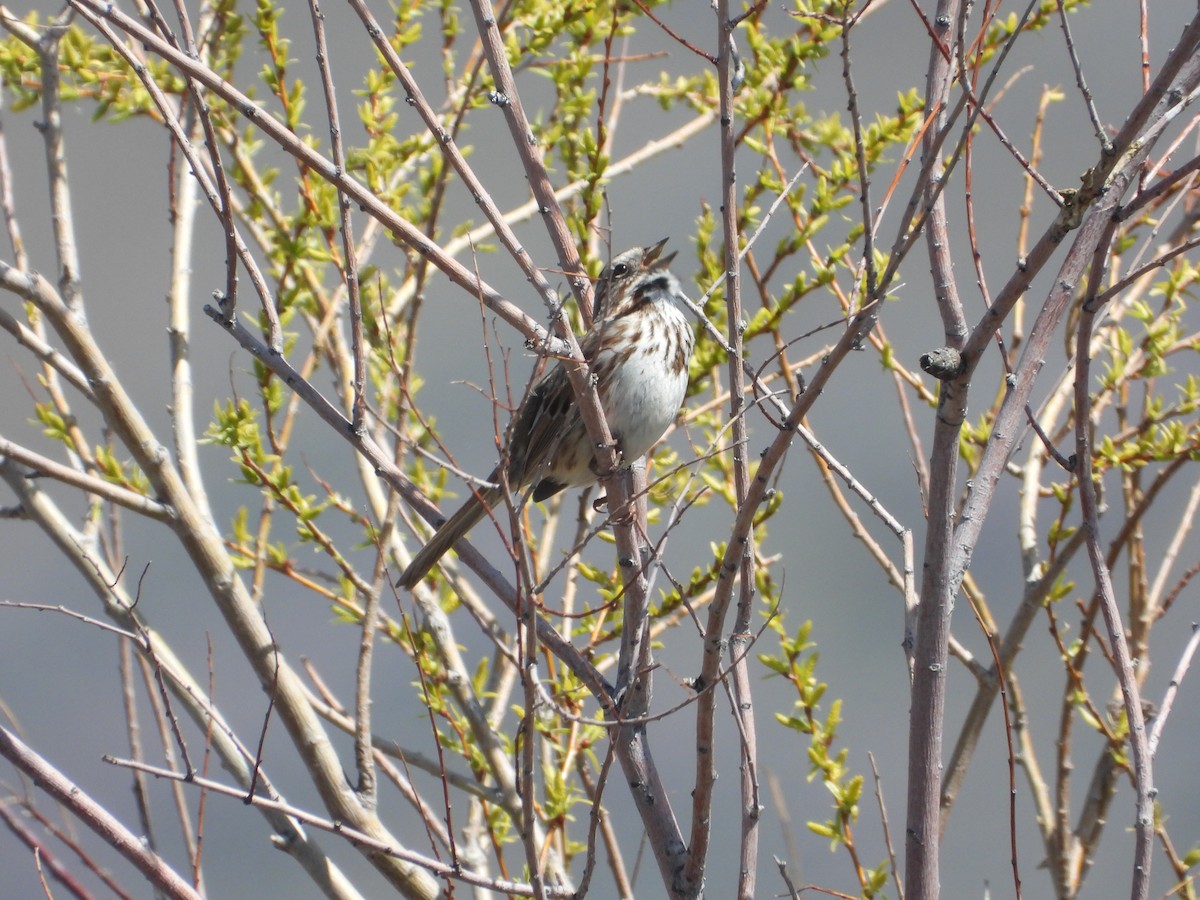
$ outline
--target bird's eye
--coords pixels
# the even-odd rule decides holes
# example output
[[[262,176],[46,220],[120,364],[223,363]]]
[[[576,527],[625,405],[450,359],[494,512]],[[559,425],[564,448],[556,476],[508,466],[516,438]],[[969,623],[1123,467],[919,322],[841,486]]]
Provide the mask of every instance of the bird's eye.
[[[628,274],[630,268],[628,264],[622,263],[618,263],[613,266],[613,277],[622,277]]]

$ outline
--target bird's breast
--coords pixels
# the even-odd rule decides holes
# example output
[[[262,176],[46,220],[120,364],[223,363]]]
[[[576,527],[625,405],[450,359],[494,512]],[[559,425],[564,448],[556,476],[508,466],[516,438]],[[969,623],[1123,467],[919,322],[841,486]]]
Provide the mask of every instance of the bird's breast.
[[[692,334],[684,316],[673,309],[652,322],[642,320],[642,316],[631,316],[612,324],[615,330],[640,331],[638,335],[622,334],[606,344],[614,348],[595,360],[593,370],[597,377],[606,418],[627,462],[645,454],[675,419],[684,398],[688,381],[687,363],[690,357]],[[611,370],[605,378],[605,369]]]

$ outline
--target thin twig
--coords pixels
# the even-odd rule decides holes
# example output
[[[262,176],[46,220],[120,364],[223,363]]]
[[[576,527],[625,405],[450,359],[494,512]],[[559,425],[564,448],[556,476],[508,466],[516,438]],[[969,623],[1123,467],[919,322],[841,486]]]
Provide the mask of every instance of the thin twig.
[[[1112,142],[1106,133],[1091,92],[1087,85],[1071,31],[1068,17],[1063,0],[1057,0],[1057,6],[1060,22],[1069,56],[1076,79],[1076,83],[1083,97],[1094,131],[1103,153],[1112,153]]]
[[[258,795],[247,796],[242,790],[206,778],[186,776],[182,773],[126,759],[105,755],[102,760],[114,766],[138,769],[158,778],[183,781],[207,789],[213,793],[239,800],[254,806],[281,812],[317,829],[342,837],[360,848],[417,866],[440,877],[450,878],[498,892],[527,896],[533,895],[528,884],[477,874],[404,849],[400,845],[380,840],[372,835],[339,821],[322,817],[285,803]],[[573,897],[573,888],[547,887],[546,894],[553,897]],[[0,749],[7,731],[0,727]],[[181,896],[198,896],[193,893]]]
[[[872,772],[875,789],[875,795],[880,815],[880,819],[889,860],[889,868],[897,893],[898,900],[904,900],[904,893],[898,863],[893,845],[887,812],[882,790],[882,783],[876,762],[874,754],[868,750],[868,757]]]
[[[338,192],[339,232],[341,236],[343,257],[341,268],[347,294],[353,360],[354,364],[352,414],[353,427],[360,429],[364,427],[366,380],[366,350],[363,332],[363,318],[354,232],[351,216],[351,201],[339,186]],[[331,150],[334,165],[340,170],[346,169],[346,156],[343,142],[339,111],[331,66],[323,14],[318,0],[309,0],[317,53],[317,60],[328,118]],[[369,751],[364,758],[369,761],[371,757]]]
[[[1148,743],[1149,754],[1153,757],[1157,750],[1164,729],[1180,687],[1200,643],[1200,625],[1192,623],[1192,633],[1180,657],[1159,707]]]
[[[1124,628],[1114,594],[1110,570],[1100,546],[1097,501],[1092,471],[1090,396],[1090,341],[1096,309],[1089,299],[1083,306],[1080,318],[1076,357],[1076,457],[1079,468],[1079,494],[1088,551],[1126,711],[1134,769],[1135,805],[1135,844],[1131,896],[1135,900],[1145,900],[1149,893],[1154,827],[1153,800],[1154,796],[1152,760],[1149,750],[1139,687],[1126,641]],[[1107,251],[1107,242],[1098,243],[1097,255]],[[1093,268],[1093,278],[1098,277],[1098,266]]]
[[[0,798],[0,820],[19,841],[32,850],[37,858],[45,896],[52,899],[53,895],[45,881],[41,866],[44,865],[54,879],[61,883],[70,894],[80,900],[91,900],[94,896],[75,876],[50,848],[44,840],[31,829],[14,810],[19,805],[6,798]],[[132,900],[131,896],[101,870],[99,873],[105,884],[121,900]]]

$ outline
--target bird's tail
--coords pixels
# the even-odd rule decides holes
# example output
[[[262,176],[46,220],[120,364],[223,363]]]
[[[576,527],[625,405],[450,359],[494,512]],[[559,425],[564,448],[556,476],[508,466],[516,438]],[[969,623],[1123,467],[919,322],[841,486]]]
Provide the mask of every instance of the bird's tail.
[[[443,555],[486,515],[488,509],[492,508],[501,497],[500,488],[490,487],[477,490],[460,509],[441,525],[430,539],[414,557],[399,578],[397,585],[405,589],[410,589],[423,579]]]

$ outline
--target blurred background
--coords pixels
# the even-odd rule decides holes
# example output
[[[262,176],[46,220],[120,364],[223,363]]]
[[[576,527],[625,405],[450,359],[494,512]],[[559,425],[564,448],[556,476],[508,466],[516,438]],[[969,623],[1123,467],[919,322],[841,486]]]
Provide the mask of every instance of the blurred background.
[[[810,456],[797,445],[779,482],[785,510],[773,520],[766,554],[780,554],[788,630],[809,618],[820,653],[817,675],[843,703],[838,745],[849,748],[848,766],[868,778],[855,835],[865,865],[886,858],[866,753],[877,760],[895,849],[903,859],[908,685],[902,648],[903,601],[855,540],[820,483]],[[67,105],[65,127],[88,322],[163,440],[169,426],[166,334],[168,135],[153,122],[96,123],[88,106]],[[0,609],[0,700],[29,743],[133,828],[135,822],[128,775],[99,758],[128,752],[113,636],[55,613]],[[173,539],[129,516],[124,531],[129,573],[145,571],[139,608],[196,674],[215,667],[215,698],[242,735],[257,735],[267,705],[211,602]],[[805,742],[772,721],[775,712],[790,713],[795,693],[755,664],[761,764],[781,793],[767,798],[758,895],[783,894],[771,857],[787,860],[792,881],[856,893],[849,860],[803,825],[829,816],[829,797],[819,779],[809,782]],[[922,541],[923,515],[894,385],[874,353],[864,352],[845,363],[815,407],[809,424],[829,449]],[[490,402],[472,386],[486,383],[481,334],[494,329],[473,299],[438,276],[427,287],[419,341],[424,398],[459,466],[482,477],[495,462]],[[614,250],[667,238],[679,254],[674,270],[696,297],[694,223],[703,203],[718,203],[720,167],[715,126],[682,148],[665,153],[608,185]],[[1017,145],[1027,149],[1039,98],[1047,85],[1064,90],[1045,121],[1043,176],[1058,188],[1072,188],[1099,152],[1056,26],[1018,41],[993,112]],[[995,708],[944,839],[943,897],[1012,896],[1006,750],[1001,712]],[[263,821],[232,800],[209,798],[204,843],[208,896],[309,897],[316,891],[295,863],[271,849]],[[898,93],[923,88],[929,39],[911,4],[879,1],[853,32],[854,79],[864,120],[896,111]],[[1138,5],[1100,0],[1072,17],[1073,36],[1103,123],[1116,129],[1141,92]],[[274,578],[264,605],[284,653],[309,660],[343,697],[351,696],[359,633],[285,578]],[[199,310],[224,283],[224,246],[214,218],[203,211],[194,263],[193,355],[197,413],[203,417],[252,371],[250,359]],[[27,522],[0,520],[0,598],[66,606],[99,617],[95,600],[40,533]],[[975,202],[986,268],[1000,284],[1014,264],[1023,172],[990,135],[977,143]],[[15,112],[5,104],[2,123],[12,165],[16,207],[32,263],[50,278],[55,266],[37,109]],[[1200,698],[1191,672],[1174,709],[1154,775],[1175,835],[1194,841],[1200,830],[1200,776],[1188,749],[1200,731]],[[944,343],[921,242],[880,317],[902,365],[915,372],[919,355]],[[1015,490],[998,495],[971,566],[1003,627],[1021,599]],[[428,748],[428,722],[410,687],[416,673],[401,653],[377,653],[376,731]],[[503,210],[525,203],[528,188],[498,111],[472,120],[473,163]],[[731,897],[736,883],[736,737],[725,719],[719,755],[724,762],[707,897]],[[1084,896],[1114,897],[1126,894],[1132,855],[1132,792],[1122,785]],[[4,437],[53,453],[31,413],[32,359],[6,339],[0,413]],[[339,3],[325,4],[346,116],[372,56],[357,18]],[[307,462],[340,490],[352,491],[357,477],[348,446],[308,415],[295,441]],[[656,81],[658,71],[691,72],[707,64],[644,19],[628,48],[651,56],[629,66],[628,80]],[[1175,625],[1156,632],[1146,699],[1159,701],[1199,611],[1194,590],[1179,599]],[[678,681],[695,675],[700,640],[686,626],[665,636],[655,704],[664,708],[687,698]],[[687,712],[651,727],[651,739],[684,817],[693,775],[690,752],[672,753],[693,725]],[[671,131],[689,116],[643,97],[626,104],[614,158]],[[1064,675],[1056,646],[1038,624],[1027,639],[1020,670],[1027,695],[1062,694]],[[1041,845],[1023,777],[1018,773],[1018,838],[1025,897],[1049,896]],[[255,491],[234,481],[225,448],[201,448],[217,522],[226,524]],[[296,805],[321,808],[278,725],[265,747],[275,784]],[[0,897],[40,896],[31,856],[11,833],[0,831]],[[677,0],[655,11],[677,33],[704,50],[713,47],[714,18],[707,4]],[[847,103],[837,46],[811,76],[810,112],[843,116]],[[490,253],[477,261],[484,278],[541,321],[545,312],[510,259]],[[721,535],[699,514],[673,537],[668,564],[682,577]],[[1184,4],[1155,4],[1147,35],[1154,72],[1186,19]],[[325,835],[317,840],[371,893],[381,897],[388,888],[358,854]],[[949,682],[947,753],[975,686],[970,674],[954,663]],[[313,71],[307,9],[294,3],[286,11],[297,71]],[[1187,499],[1182,490],[1144,523],[1148,545],[1168,540]],[[1051,767],[1058,705],[1032,705],[1036,744]],[[955,636],[982,659],[988,648],[965,602],[954,618]],[[833,299],[797,309],[796,335],[839,318]],[[539,221],[518,228],[534,259],[553,267],[555,258]],[[1002,377],[995,354],[980,367],[972,399],[986,406]],[[417,78],[439,85],[437,46],[408,48]],[[638,828],[627,793],[617,778],[605,795],[619,822]],[[142,897],[150,895],[113,855],[84,837],[84,843]],[[884,219],[880,242],[887,247],[896,233],[910,171]],[[751,415],[751,459],[773,439],[775,427],[758,414]],[[517,371],[533,363],[515,332],[496,327]],[[528,71],[517,83],[532,114],[547,83]],[[452,191],[446,223],[478,217],[470,198]],[[162,836],[173,836],[168,790],[159,784],[154,802]],[[975,281],[965,238],[953,248],[963,292]],[[639,896],[661,895],[649,852],[642,857]],[[770,28],[795,28],[787,5],[771,3],[762,15]],[[1090,762],[1103,744],[1083,727],[1075,736],[1079,758]],[[795,358],[816,352],[834,338],[823,332],[800,342]],[[1036,234],[1052,219],[1051,205],[1039,198],[1031,212]],[[868,525],[898,565],[900,548],[874,521]],[[1169,892],[1173,878],[1156,857],[1154,892]],[[770,247],[790,226],[780,214],[761,238]],[[372,262],[399,267],[402,250],[385,245]],[[1054,264],[1029,294],[1030,309],[1040,307]],[[933,428],[929,409],[917,408],[917,430],[926,442]],[[58,12],[52,3],[18,3],[10,12]],[[489,529],[477,529],[477,545],[486,552],[499,546]],[[422,832],[392,822],[399,836],[423,847]],[[1063,354],[1046,362],[1047,386],[1066,364]],[[951,201],[951,220],[963,228],[961,187]],[[67,509],[84,510],[67,489],[51,489]],[[12,770],[0,774],[7,791],[22,791]],[[402,129],[417,129],[416,114],[401,108]],[[1194,539],[1181,556],[1183,569],[1198,558]],[[877,197],[892,175],[895,159],[876,181]],[[253,60],[239,67],[240,83],[252,82]],[[983,309],[979,296],[966,296],[970,316]],[[626,854],[635,857],[636,837],[624,831]],[[848,228],[860,214],[856,206],[843,210]],[[162,850],[182,868],[178,845]],[[671,439],[686,453],[687,434]],[[280,158],[285,180],[295,170]]]

